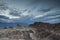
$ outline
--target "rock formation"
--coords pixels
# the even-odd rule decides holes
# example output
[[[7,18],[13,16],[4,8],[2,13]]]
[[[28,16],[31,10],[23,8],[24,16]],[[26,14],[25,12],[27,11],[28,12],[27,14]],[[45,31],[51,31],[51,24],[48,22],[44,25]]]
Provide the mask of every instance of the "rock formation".
[[[60,40],[60,25],[58,24],[52,24],[39,22],[34,22],[36,23],[32,24],[27,27],[21,27],[19,26],[15,28],[12,28],[0,29],[0,40]]]

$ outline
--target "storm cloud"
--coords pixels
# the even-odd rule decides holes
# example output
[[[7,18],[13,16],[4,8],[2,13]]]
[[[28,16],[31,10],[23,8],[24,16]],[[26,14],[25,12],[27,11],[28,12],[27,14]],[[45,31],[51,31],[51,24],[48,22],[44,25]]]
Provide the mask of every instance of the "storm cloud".
[[[0,15],[0,19],[10,19],[8,17]]]
[[[2,18],[6,19],[4,17],[7,17],[8,21],[10,19],[15,22],[19,22],[28,23],[37,22],[35,21],[44,22],[52,23],[56,23],[60,22],[59,19],[60,21],[60,0],[6,0],[5,2],[7,3],[0,3],[0,15],[4,16],[2,17]],[[6,6],[6,4],[7,4],[7,5]]]

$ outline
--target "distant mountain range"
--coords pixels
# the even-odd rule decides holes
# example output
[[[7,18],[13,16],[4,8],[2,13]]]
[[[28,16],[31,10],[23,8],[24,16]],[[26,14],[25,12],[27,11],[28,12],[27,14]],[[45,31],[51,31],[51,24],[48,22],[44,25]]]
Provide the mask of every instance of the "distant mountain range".
[[[60,23],[57,23],[53,24],[40,22],[36,22],[32,24],[20,23],[19,22],[15,23],[10,23],[4,22],[0,22],[0,27],[13,27],[17,26],[17,24],[24,26],[28,26],[27,25],[35,27],[39,26],[50,27],[60,27]]]
[[[17,24],[25,26],[26,25],[28,24],[22,23],[17,23],[19,22],[15,23],[10,23],[4,22],[0,22],[0,27],[13,27],[17,26]]]
[[[12,23],[0,22],[0,27],[8,27],[13,26],[13,27],[17,25],[14,23]]]

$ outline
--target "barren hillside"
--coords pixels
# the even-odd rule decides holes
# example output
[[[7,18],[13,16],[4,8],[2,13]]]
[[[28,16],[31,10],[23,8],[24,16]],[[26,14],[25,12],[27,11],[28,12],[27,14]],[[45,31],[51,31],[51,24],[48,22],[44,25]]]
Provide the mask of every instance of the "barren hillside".
[[[60,32],[57,32],[53,30],[50,31],[44,28],[39,28],[41,29],[30,27],[16,27],[14,28],[2,29],[0,29],[0,40],[60,40]],[[59,31],[60,31],[60,30],[59,29]]]

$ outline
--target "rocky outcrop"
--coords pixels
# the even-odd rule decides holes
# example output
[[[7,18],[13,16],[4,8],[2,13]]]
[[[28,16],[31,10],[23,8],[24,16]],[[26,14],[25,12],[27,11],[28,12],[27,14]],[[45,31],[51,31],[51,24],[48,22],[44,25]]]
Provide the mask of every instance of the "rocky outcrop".
[[[52,24],[39,22],[35,22],[35,23],[28,26],[29,27],[20,26],[18,25],[17,27],[13,28],[8,28],[0,29],[0,40],[60,40],[60,25],[58,24]]]
[[[60,23],[52,24],[40,22],[36,22],[33,24],[28,25],[35,28],[39,28],[44,27],[48,29],[53,29],[60,28]]]
[[[60,33],[52,31],[48,31],[44,29],[35,29],[37,28],[33,29],[32,27],[25,27],[21,29],[16,28],[10,29],[1,29],[0,32],[0,40],[51,40],[59,39],[60,40]],[[56,39],[54,39],[54,38],[55,38]]]

